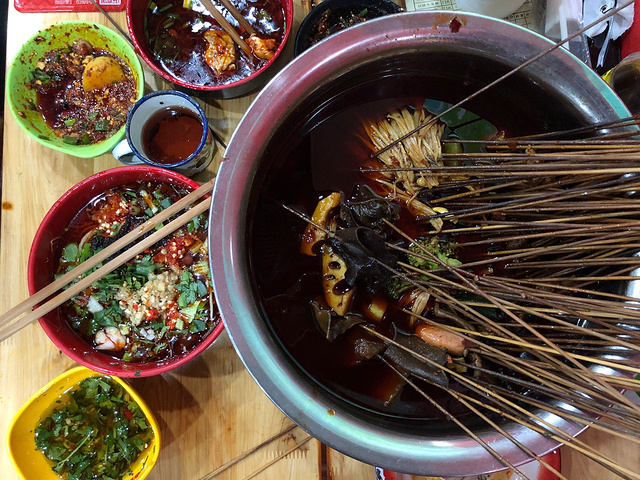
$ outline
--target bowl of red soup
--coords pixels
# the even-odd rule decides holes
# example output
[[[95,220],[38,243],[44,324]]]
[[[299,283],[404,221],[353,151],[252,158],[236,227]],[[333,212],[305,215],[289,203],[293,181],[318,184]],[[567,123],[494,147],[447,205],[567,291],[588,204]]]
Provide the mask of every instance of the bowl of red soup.
[[[218,11],[236,31],[237,35],[247,46],[242,49],[214,18],[206,7],[198,0],[128,0],[126,8],[128,27],[137,52],[158,75],[178,86],[193,90],[213,93],[222,98],[235,97],[251,92],[264,84],[268,77],[264,73],[281,55],[291,31],[293,19],[293,0],[262,0],[234,2],[235,9],[245,19],[244,26],[222,5],[216,4]]]
[[[40,319],[41,326],[56,346],[78,363],[99,372],[121,377],[148,376],[162,373],[187,363],[209,347],[223,329],[212,290],[207,236],[208,220],[202,213],[98,280]],[[113,168],[89,177],[68,190],[51,208],[40,225],[31,248],[28,265],[28,279],[30,294],[36,293],[54,280],[90,258],[197,188],[198,184],[175,172],[148,166]],[[112,258],[108,258],[80,277],[85,276]]]
[[[7,97],[9,106],[18,124],[34,140],[53,149],[81,158],[93,158],[109,151],[124,137],[126,117],[130,109],[144,93],[144,77],[141,65],[132,46],[118,34],[105,26],[90,22],[73,20],[55,24],[38,32],[24,44],[9,67],[7,74]]]

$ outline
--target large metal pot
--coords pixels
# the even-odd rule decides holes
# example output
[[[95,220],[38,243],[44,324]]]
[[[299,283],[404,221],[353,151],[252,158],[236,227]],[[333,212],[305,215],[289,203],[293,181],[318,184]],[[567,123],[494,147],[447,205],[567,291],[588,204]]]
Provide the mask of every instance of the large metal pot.
[[[448,421],[407,421],[371,411],[343,399],[307,375],[283,348],[265,316],[254,283],[248,257],[248,227],[255,195],[274,161],[292,147],[306,130],[353,102],[393,95],[428,95],[454,103],[552,45],[544,38],[507,22],[468,14],[456,17],[450,12],[403,13],[365,22],[327,39],[295,59],[264,88],[246,114],[230,142],[217,179],[211,213],[210,247],[215,290],[226,328],[247,369],[273,402],[296,423],[329,446],[367,463],[398,471],[437,476],[458,476],[485,473],[504,468],[495,458]],[[470,110],[508,125],[514,135],[594,123],[627,116],[629,112],[604,82],[591,70],[563,49],[557,49],[468,104]],[[515,465],[530,459],[504,437],[480,424],[470,424],[481,437]],[[557,446],[554,442],[517,425],[504,423],[506,430],[540,455]],[[574,435],[582,428],[545,413],[541,416]]]

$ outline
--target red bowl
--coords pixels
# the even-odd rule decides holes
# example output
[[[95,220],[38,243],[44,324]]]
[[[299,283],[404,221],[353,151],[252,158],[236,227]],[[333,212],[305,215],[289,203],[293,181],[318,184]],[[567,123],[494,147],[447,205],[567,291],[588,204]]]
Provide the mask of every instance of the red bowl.
[[[28,261],[28,288],[31,296],[52,282],[62,247],[61,242],[55,242],[79,211],[91,200],[106,190],[128,182],[143,180],[162,181],[188,188],[192,190],[198,188],[198,184],[186,177],[172,171],[149,166],[132,166],[115,168],[98,173],[78,183],[65,193],[50,209],[42,221],[32,244]],[[132,377],[157,375],[181,366],[199,355],[214,342],[224,327],[221,320],[215,329],[199,344],[186,354],[171,359],[145,363],[138,363],[122,361],[95,349],[80,337],[54,309],[39,319],[40,324],[47,335],[59,349],[76,362],[98,372],[120,377]]]
[[[147,42],[147,37],[144,30],[145,26],[145,13],[148,7],[148,1],[134,0],[126,0],[126,16],[129,32],[136,51],[152,70],[166,80],[174,84],[188,89],[213,93],[222,98],[233,98],[253,91],[265,84],[268,79],[263,73],[280,57],[290,35],[293,23],[293,0],[279,0],[284,10],[285,30],[283,34],[282,41],[271,59],[260,68],[250,75],[236,82],[220,85],[201,85],[188,83],[173,76],[161,68],[155,60]]]

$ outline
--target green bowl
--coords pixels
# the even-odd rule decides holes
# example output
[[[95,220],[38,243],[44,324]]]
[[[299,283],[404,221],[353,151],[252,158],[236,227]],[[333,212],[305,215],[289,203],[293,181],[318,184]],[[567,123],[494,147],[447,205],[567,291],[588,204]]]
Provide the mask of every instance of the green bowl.
[[[84,38],[95,47],[108,50],[116,54],[126,62],[135,76],[137,87],[137,100],[144,95],[144,77],[141,65],[133,48],[124,38],[114,31],[102,25],[90,22],[72,20],[58,23],[38,32],[23,45],[8,69],[6,81],[6,94],[9,106],[17,122],[26,133],[36,141],[52,149],[81,158],[92,158],[111,151],[124,136],[125,132],[124,126],[113,135],[98,143],[87,145],[73,145],[64,143],[62,138],[56,136],[43,119],[39,112],[33,109],[35,102],[35,91],[28,87],[29,74],[34,68],[37,62],[47,51],[65,47],[78,38]]]

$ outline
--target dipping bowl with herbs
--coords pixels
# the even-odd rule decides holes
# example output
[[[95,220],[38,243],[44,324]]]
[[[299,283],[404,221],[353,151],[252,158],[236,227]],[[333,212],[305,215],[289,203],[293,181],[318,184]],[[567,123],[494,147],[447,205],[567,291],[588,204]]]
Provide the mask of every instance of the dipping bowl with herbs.
[[[9,428],[8,439],[8,451],[15,468],[24,478],[80,480],[96,478],[110,478],[116,480],[145,479],[155,465],[161,445],[159,428],[156,419],[143,400],[127,383],[118,378],[99,374],[84,367],[75,367],[56,378],[36,393],[15,416]]]
[[[103,277],[39,320],[40,324],[52,341],[65,353],[80,364],[102,373],[125,377],[156,375],[180,366],[198,356],[216,339],[223,327],[213,293],[210,270],[207,234],[209,223],[206,214],[201,214]],[[38,229],[29,255],[28,278],[30,293],[33,294],[136,228],[198,187],[197,183],[175,172],[150,166],[136,166],[111,169],[92,176],[73,187],[53,205]],[[86,276],[103,264],[97,264]]]
[[[53,149],[81,158],[93,158],[109,151],[124,137],[126,117],[131,108],[144,92],[144,77],[141,65],[131,45],[117,33],[102,25],[83,21],[68,21],[58,23],[40,31],[24,44],[9,67],[7,74],[7,97],[10,108],[18,124],[33,139]]]

